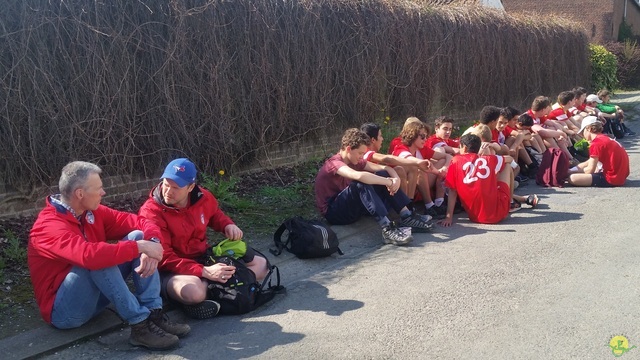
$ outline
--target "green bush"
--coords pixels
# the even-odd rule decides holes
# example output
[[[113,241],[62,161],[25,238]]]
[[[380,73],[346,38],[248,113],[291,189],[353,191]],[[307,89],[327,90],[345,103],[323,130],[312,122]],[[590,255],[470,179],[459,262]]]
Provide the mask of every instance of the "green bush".
[[[611,90],[618,88],[618,80],[616,76],[618,65],[616,56],[604,47],[604,46],[593,44],[589,45],[591,67],[592,69],[591,88],[595,91],[605,88]]]

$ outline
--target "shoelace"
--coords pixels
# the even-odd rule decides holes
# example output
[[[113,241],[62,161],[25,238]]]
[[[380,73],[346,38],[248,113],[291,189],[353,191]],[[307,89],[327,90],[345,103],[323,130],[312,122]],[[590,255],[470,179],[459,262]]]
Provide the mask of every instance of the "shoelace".
[[[149,329],[151,333],[156,334],[154,335],[165,336],[166,334],[166,332],[159,327],[152,321],[148,321],[148,329]]]

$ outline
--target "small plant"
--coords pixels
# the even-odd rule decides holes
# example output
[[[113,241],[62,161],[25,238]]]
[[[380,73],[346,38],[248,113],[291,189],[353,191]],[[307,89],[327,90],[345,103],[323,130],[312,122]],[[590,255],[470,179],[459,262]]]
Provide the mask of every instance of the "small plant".
[[[242,211],[250,207],[251,203],[249,200],[240,198],[235,191],[236,185],[240,179],[233,176],[226,175],[224,170],[220,170],[217,175],[202,174],[202,186],[212,192],[223,208],[228,208],[237,211]]]
[[[592,72],[592,89],[607,89],[612,90],[618,88],[618,80],[616,76],[618,67],[618,64],[616,56],[605,48],[606,47],[600,45],[590,44],[589,47]]]
[[[27,257],[27,250],[21,245],[20,241],[16,235],[12,231],[8,230],[4,233],[4,240],[6,241],[6,245],[3,252],[4,258],[8,261],[14,263],[21,264],[25,262]],[[2,265],[0,268],[5,268]],[[4,260],[1,262],[4,263]]]

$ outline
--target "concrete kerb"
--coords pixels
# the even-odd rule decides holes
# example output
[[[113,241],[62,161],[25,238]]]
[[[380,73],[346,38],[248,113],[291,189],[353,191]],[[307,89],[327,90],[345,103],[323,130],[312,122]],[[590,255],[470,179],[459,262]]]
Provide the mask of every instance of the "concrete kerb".
[[[34,358],[48,354],[75,344],[90,340],[104,334],[121,329],[126,325],[112,310],[108,309],[80,328],[68,330],[59,330],[45,324],[38,328],[7,338],[0,340],[0,349],[3,349],[3,359],[25,359]],[[331,257],[321,261],[309,260],[314,266],[309,267],[303,264],[306,260],[299,260],[293,255],[285,251],[278,258],[271,255],[268,248],[257,249],[267,255],[274,265],[278,266],[283,276],[283,285],[287,286],[303,279],[316,272],[321,268],[327,270],[326,263],[333,261],[335,267],[343,261],[335,261],[340,255],[335,254]],[[372,227],[378,227],[371,219],[364,219],[356,223],[348,226],[332,226],[338,237],[342,246],[347,245]],[[181,319],[182,315],[180,310],[172,310],[167,314],[173,319]],[[293,269],[302,267],[306,267],[306,271],[287,271],[287,269]],[[359,254],[350,254],[350,258]],[[369,250],[361,250],[361,252],[371,251]]]

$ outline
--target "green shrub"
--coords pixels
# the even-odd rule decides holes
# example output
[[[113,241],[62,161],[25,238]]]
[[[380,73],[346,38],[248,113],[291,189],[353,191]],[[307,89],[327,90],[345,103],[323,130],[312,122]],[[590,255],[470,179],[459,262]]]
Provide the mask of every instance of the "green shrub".
[[[620,88],[627,89],[634,89],[640,87],[640,48],[636,40],[626,40],[623,42],[613,42],[605,44],[606,49],[615,55],[618,61],[617,76]]]
[[[616,56],[610,52],[603,46],[594,44],[590,44],[589,46],[591,67],[592,71],[591,86],[594,91],[597,91],[605,88],[611,90],[618,88],[618,80],[616,76],[618,65]]]

